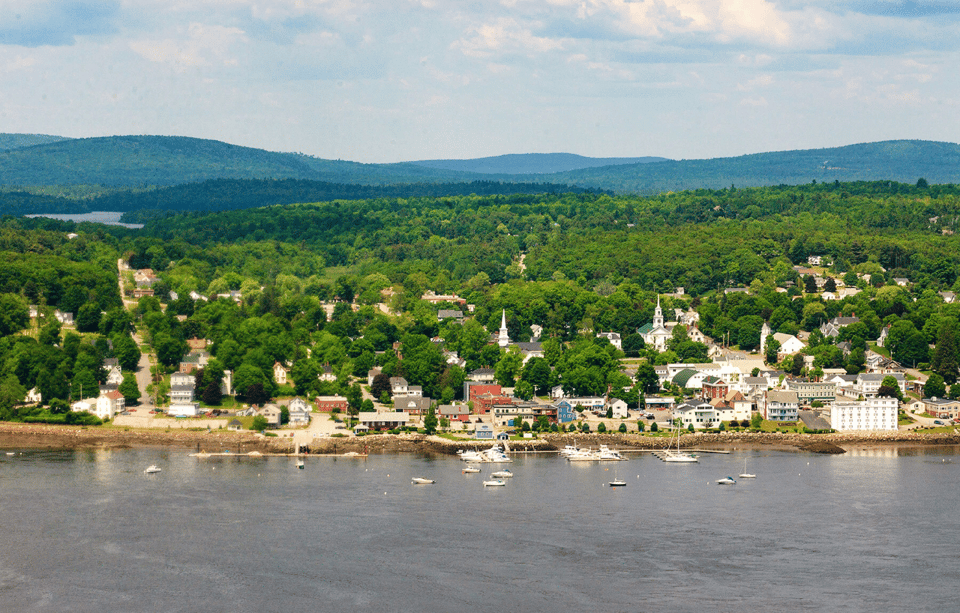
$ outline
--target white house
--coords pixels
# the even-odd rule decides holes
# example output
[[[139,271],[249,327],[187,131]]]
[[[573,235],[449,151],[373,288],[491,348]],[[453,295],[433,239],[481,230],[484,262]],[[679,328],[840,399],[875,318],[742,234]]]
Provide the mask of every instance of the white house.
[[[782,357],[796,354],[805,348],[805,344],[796,337],[796,336],[783,333],[776,333],[772,335],[780,344],[780,348],[778,351],[778,359],[782,359]]]
[[[796,392],[772,390],[764,393],[761,404],[762,406],[761,411],[765,419],[773,421],[796,421],[798,417],[799,402]]]
[[[603,332],[596,334],[597,338],[606,338],[617,350],[622,350],[622,342],[621,335],[615,332]]]
[[[615,419],[624,419],[628,417],[628,411],[627,404],[624,400],[616,398],[611,398],[607,404],[607,408],[611,410],[611,417]]]
[[[884,378],[888,376],[894,377],[902,394],[906,392],[906,383],[905,376],[901,373],[891,373],[887,374],[879,373],[875,374],[867,373],[860,373],[857,377],[857,381],[853,389],[854,392],[867,398],[875,397],[879,389]]]
[[[286,385],[288,378],[288,373],[286,368],[279,362],[275,362],[273,369],[273,373],[275,382],[279,385]]]
[[[833,429],[839,431],[894,431],[898,429],[898,402],[897,398],[881,397],[875,397],[860,401],[845,401],[835,402],[830,409],[830,422]]]
[[[391,387],[391,395],[395,396],[398,395],[407,395],[408,391],[408,383],[406,379],[402,377],[391,377],[389,380]]]
[[[168,415],[176,417],[194,417],[200,415],[199,403],[193,402],[181,402],[179,403],[171,404],[166,411]]]
[[[42,397],[37,387],[35,387],[27,392],[25,399],[25,403],[32,404],[39,403],[42,401]]]
[[[696,429],[711,428],[719,425],[720,419],[716,411],[712,405],[704,401],[695,400],[691,400],[678,405],[673,411],[673,419],[680,419],[682,427],[687,427],[692,424]]]

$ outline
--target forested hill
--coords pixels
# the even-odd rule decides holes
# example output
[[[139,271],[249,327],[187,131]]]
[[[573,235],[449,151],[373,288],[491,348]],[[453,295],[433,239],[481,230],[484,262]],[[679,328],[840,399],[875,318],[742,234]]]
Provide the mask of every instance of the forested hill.
[[[667,161],[667,158],[657,157],[605,158],[595,158],[566,153],[532,154],[513,154],[471,159],[452,159],[426,160],[411,162],[413,164],[430,168],[489,174],[537,174],[562,172],[588,168]]]
[[[0,151],[2,151],[52,143],[62,141],[67,139],[63,137],[57,136],[34,134],[0,133]]]
[[[111,186],[166,186],[221,178],[266,179],[294,178],[339,183],[372,184],[488,180],[486,175],[425,168],[411,164],[365,164],[336,160],[326,160],[293,153],[279,153],[197,138],[154,136],[115,136],[69,140],[0,152],[0,185],[64,185],[87,184]]]
[[[337,160],[327,160],[294,153],[277,153],[215,141],[183,137],[133,136],[73,139],[25,146],[29,139],[56,138],[33,135],[5,135],[0,140],[0,186],[50,186],[83,185],[138,188],[197,183],[213,179],[297,179],[343,185],[381,185],[489,181],[577,185],[589,189],[648,194],[689,189],[803,184],[816,182],[892,180],[911,184],[924,177],[930,184],[960,183],[960,146],[953,143],[905,140],[852,145],[838,148],[761,153],[728,158],[622,163],[640,158],[584,158],[567,154],[510,155],[472,160],[438,160],[389,164],[366,164]],[[545,169],[580,167],[562,172],[545,173]],[[612,165],[585,168],[598,162]]]
[[[960,145],[943,142],[908,140],[900,140],[851,145],[846,147],[761,153],[728,158],[671,161],[623,166],[608,166],[539,176],[538,180],[600,187],[620,193],[655,193],[688,189],[781,185],[797,185],[813,182],[892,180],[913,183],[922,177],[930,183],[960,183]]]
[[[213,179],[206,181],[149,190],[123,190],[91,198],[57,197],[20,191],[0,191],[0,214],[24,215],[33,214],[70,214],[104,211],[124,212],[123,222],[134,223],[175,212],[192,211],[219,211],[298,203],[381,198],[413,198],[475,195],[482,196],[523,194],[596,193],[600,191],[553,183],[514,183],[494,181],[478,181],[459,183],[428,183],[377,185],[340,184],[292,179]]]

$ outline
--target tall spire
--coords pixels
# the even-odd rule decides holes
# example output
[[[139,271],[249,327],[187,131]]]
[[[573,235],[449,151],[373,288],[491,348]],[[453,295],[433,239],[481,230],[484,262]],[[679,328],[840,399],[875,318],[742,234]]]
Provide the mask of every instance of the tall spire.
[[[652,325],[654,329],[660,328],[664,327],[664,321],[663,316],[662,309],[660,305],[660,297],[658,293],[658,299],[657,304],[654,315]]]
[[[509,345],[510,341],[506,322],[505,313],[505,308],[502,314],[502,318],[501,327],[499,331],[498,340],[498,345],[505,348]]]

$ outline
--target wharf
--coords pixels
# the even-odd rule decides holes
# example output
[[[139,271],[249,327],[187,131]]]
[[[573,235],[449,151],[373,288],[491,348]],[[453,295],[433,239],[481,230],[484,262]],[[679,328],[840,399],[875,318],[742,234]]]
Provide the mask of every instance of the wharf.
[[[297,457],[301,458],[314,457],[356,458],[367,458],[369,454],[351,452],[336,454],[333,453],[327,454],[314,453],[308,454],[286,453],[274,452],[263,453],[254,451],[247,453],[221,452],[195,452],[188,455],[201,459],[215,457],[250,458],[279,457]]]

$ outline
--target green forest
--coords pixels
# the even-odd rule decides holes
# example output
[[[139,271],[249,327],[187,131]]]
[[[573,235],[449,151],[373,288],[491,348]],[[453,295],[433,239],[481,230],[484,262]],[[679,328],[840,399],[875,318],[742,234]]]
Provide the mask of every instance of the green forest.
[[[685,287],[685,295],[660,298],[670,318],[674,308],[698,311],[702,333],[747,351],[758,350],[761,324],[791,334],[808,330],[815,367],[862,371],[865,346],[889,326],[889,352],[902,363],[932,370],[948,384],[956,382],[960,305],[945,302],[939,291],[960,292],[957,226],[960,203],[955,185],[929,185],[923,180],[908,184],[884,181],[684,191],[647,197],[590,193],[479,195],[341,200],[213,212],[198,211],[153,218],[141,229],[8,217],[0,219],[0,297],[4,302],[0,333],[0,408],[5,418],[16,418],[24,392],[38,386],[46,405],[60,407],[73,388],[98,380],[105,359],[115,357],[130,365],[129,335],[138,328],[164,368],[173,369],[185,353],[187,338],[209,338],[214,359],[203,376],[204,390],[228,369],[234,372],[239,401],[283,393],[271,376],[274,362],[290,363],[296,394],[344,394],[362,411],[357,380],[376,364],[387,375],[402,375],[434,399],[455,400],[470,369],[494,367],[498,381],[528,398],[558,384],[573,394],[599,394],[609,387],[634,405],[642,394],[660,388],[650,377],[653,364],[706,360],[706,346],[678,332],[664,354],[645,347],[636,329],[650,321],[658,296]],[[117,259],[157,272],[156,297],[141,298],[131,311],[120,306]],[[524,363],[517,352],[488,344],[504,309],[513,341],[530,340],[532,325],[541,326],[545,356]],[[828,260],[821,273],[860,292],[841,300],[829,300],[797,270],[813,254]],[[437,309],[459,307],[420,300],[426,291],[458,294],[476,308],[464,324],[437,321]],[[27,304],[77,313],[76,331],[30,320]],[[854,314],[861,319],[838,339],[823,339],[816,328],[833,316]],[[646,359],[633,380],[620,372],[625,357]],[[622,334],[623,352],[594,335],[603,330]],[[444,351],[455,351],[467,362],[464,368],[446,362]],[[329,365],[337,381],[319,381],[316,375]],[[216,295],[239,290],[240,303]],[[850,341],[853,351],[842,352],[836,342]],[[800,372],[793,362],[777,366]],[[191,291],[210,299],[193,301]]]

